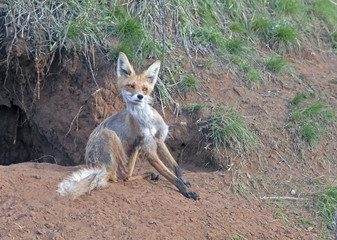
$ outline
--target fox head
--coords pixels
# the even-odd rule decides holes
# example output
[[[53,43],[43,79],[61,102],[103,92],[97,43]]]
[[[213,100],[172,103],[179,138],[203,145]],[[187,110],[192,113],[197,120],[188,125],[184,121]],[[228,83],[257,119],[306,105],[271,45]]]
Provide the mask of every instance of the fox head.
[[[160,68],[160,61],[158,60],[151,65],[142,73],[138,75],[134,70],[127,57],[123,52],[120,52],[117,62],[117,69],[118,85],[127,104],[133,104],[137,105],[147,103],[151,101],[150,93],[151,93],[154,87],[157,80],[158,75]]]

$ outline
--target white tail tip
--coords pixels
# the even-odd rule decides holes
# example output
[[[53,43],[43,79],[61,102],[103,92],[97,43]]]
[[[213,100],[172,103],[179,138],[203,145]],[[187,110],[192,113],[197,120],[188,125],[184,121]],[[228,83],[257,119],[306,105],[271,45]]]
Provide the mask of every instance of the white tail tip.
[[[66,178],[58,184],[58,188],[57,191],[60,195],[65,196],[73,200],[95,189],[98,189],[107,186],[108,178],[108,174],[105,168],[100,169],[82,169],[74,173],[70,176]]]

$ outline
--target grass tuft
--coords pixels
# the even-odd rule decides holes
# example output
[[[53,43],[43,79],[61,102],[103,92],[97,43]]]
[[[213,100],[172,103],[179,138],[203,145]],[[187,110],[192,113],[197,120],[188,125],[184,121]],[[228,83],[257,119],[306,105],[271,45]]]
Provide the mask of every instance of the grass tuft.
[[[318,98],[316,93],[311,90],[306,91],[306,92],[299,94],[292,100],[291,105],[291,109],[289,121],[287,125],[287,129],[294,129],[295,133],[305,142],[312,146],[320,141],[322,136],[326,134],[329,126],[335,124],[336,115],[327,102],[320,98]]]
[[[258,35],[262,40],[268,42],[269,46],[275,49],[281,46],[284,48],[286,48],[294,44],[298,38],[298,34],[294,27],[286,20],[277,21],[271,18],[258,18],[253,21],[252,28]]]
[[[255,84],[260,82],[262,78],[260,73],[252,69],[250,69],[247,74],[248,79],[250,83]]]
[[[124,19],[120,19],[117,24],[115,30],[115,35],[122,39],[126,39],[135,38],[142,39],[144,36],[144,32],[140,23],[135,18],[131,18],[127,19],[123,18]]]
[[[215,149],[219,149],[221,147],[228,148],[235,152],[247,153],[256,148],[256,137],[254,133],[250,130],[249,126],[245,123],[244,119],[241,114],[237,111],[235,107],[218,106],[208,119],[207,125],[200,129],[205,140],[205,145],[211,144]]]
[[[274,25],[274,23],[271,19],[267,18],[258,18],[254,20],[252,24],[252,30],[258,33],[259,36],[263,39],[268,40],[272,34],[272,30]]]
[[[195,113],[199,113],[203,111],[204,111],[204,110],[206,106],[201,104],[194,103],[190,103],[185,105],[185,109],[186,109],[188,113],[192,114]]]
[[[273,37],[279,42],[281,42],[285,44],[290,44],[294,43],[297,38],[298,34],[294,29],[294,28],[289,25],[290,24],[284,21],[281,21],[279,24],[275,25],[274,29],[274,33]]]
[[[115,24],[112,28],[112,34],[117,38],[119,43],[116,48],[111,48],[109,54],[109,55],[112,60],[116,60],[120,51],[124,52],[128,57],[132,61],[144,57],[148,56],[153,50],[153,42],[146,38],[146,36],[143,27],[137,18],[133,17],[130,17],[126,10],[122,7],[117,5],[116,8],[112,9],[111,12],[115,19]]]
[[[244,50],[245,42],[241,39],[229,39],[225,41],[225,46],[227,50],[230,54],[241,54]]]
[[[336,225],[335,220],[335,216],[337,208],[337,186],[334,186],[330,185],[326,187],[321,191],[315,194],[316,195],[316,199],[314,203],[314,205],[318,210],[315,214],[323,218],[324,222],[329,229],[335,229]]]
[[[289,15],[293,15],[298,14],[300,13],[302,8],[303,8],[303,4],[301,0],[282,0],[278,1],[275,2],[277,2],[275,8],[275,9],[281,13]]]
[[[191,37],[196,44],[200,44],[204,47],[215,47],[221,44],[224,40],[223,34],[213,27],[205,26],[201,26],[203,27],[196,28],[194,32],[192,33]]]
[[[337,6],[333,1],[325,0],[315,0],[314,3],[313,10],[315,15],[319,18],[323,20],[328,23],[331,27],[335,27],[337,24],[337,13],[336,15],[337,10]]]
[[[267,69],[271,71],[276,73],[278,72],[282,72],[287,70],[288,66],[287,62],[284,57],[276,55],[272,55],[271,57],[266,60],[266,65]]]
[[[231,62],[238,66],[241,71],[246,75],[246,79],[248,80],[247,84],[248,82],[249,87],[255,87],[257,83],[258,83],[262,80],[262,76],[261,75],[249,61],[247,61],[236,55],[235,55],[230,58],[230,60]]]
[[[239,33],[247,33],[247,31],[244,27],[240,22],[234,22],[231,24],[230,25],[229,29],[234,32]]]
[[[334,31],[330,33],[330,37],[332,42],[332,45],[335,50],[336,53],[337,45],[337,30],[335,31]]]
[[[191,75],[187,75],[189,76],[185,76],[182,80],[180,86],[181,84],[181,89],[183,92],[187,92],[197,88],[198,86],[198,80]]]

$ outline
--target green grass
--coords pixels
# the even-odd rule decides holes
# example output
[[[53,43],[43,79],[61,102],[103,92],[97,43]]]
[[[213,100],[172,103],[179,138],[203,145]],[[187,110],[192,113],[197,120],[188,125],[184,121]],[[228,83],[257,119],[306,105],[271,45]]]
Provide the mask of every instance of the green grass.
[[[227,232],[228,236],[230,240],[247,240],[247,238],[246,238],[240,234],[236,234],[236,236],[232,235],[234,234],[230,232]]]
[[[206,106],[202,104],[192,103],[187,104],[185,105],[185,109],[186,109],[188,113],[192,114],[195,113],[199,113],[203,111],[204,111],[204,110]]]
[[[171,0],[166,2],[166,13],[177,22],[175,31],[170,31],[170,37],[176,39],[185,49],[188,54],[193,53],[211,54],[221,60],[220,64],[227,63],[230,58],[234,55],[239,55],[246,58],[250,63],[252,70],[242,70],[242,66],[239,67],[239,71],[244,71],[245,78],[249,82],[256,83],[265,77],[262,74],[264,67],[262,63],[264,56],[259,52],[255,48],[257,42],[266,43],[278,52],[278,49],[291,49],[299,37],[297,27],[292,19],[297,18],[299,11],[302,11],[302,0],[298,4],[291,1],[278,1],[274,0],[269,2],[255,0],[245,1],[241,0],[237,1],[228,0],[220,2],[208,1],[181,1]],[[149,13],[144,9],[139,15],[141,20],[148,30],[153,31],[152,20],[155,14],[158,19],[160,13]],[[142,8],[142,4],[133,3],[130,11],[135,12]],[[160,33],[162,28],[157,20],[156,26]],[[266,20],[263,22],[258,21],[262,19]]]
[[[243,116],[238,112],[234,106],[230,107],[222,106],[217,106],[214,110],[207,121],[207,125],[201,128],[201,132],[205,141],[205,145],[211,144],[215,149],[219,149],[221,147],[229,148],[231,150],[235,152],[247,153],[255,149],[257,140],[255,135],[244,120]]]
[[[267,59],[266,62],[266,68],[270,71],[275,73],[282,72],[286,71],[288,69],[288,65],[287,62],[284,57],[276,55],[273,55]]]
[[[244,43],[243,39],[229,39],[225,41],[225,45],[226,49],[230,54],[234,54],[238,55],[242,53],[244,51],[245,41]]]
[[[253,21],[252,28],[258,35],[262,40],[267,42],[270,47],[276,49],[281,47],[286,49],[292,46],[296,41],[299,35],[294,26],[289,22],[284,19],[282,20],[278,20],[271,18],[258,18]]]
[[[260,73],[252,69],[250,69],[247,74],[248,81],[253,84],[259,83],[260,82],[262,78]]]
[[[271,8],[272,8],[276,11],[282,14],[292,15],[299,14],[302,10],[304,6],[304,2],[303,4],[302,0],[272,0],[270,6],[271,4]]]
[[[224,36],[216,28],[207,26],[201,26],[203,27],[196,28],[193,32],[191,36],[191,37],[196,44],[200,44],[204,47],[211,47],[215,48],[222,44],[224,40]]]
[[[242,71],[246,73],[253,68],[251,64],[252,63],[250,63],[244,59],[238,56],[232,56],[230,59],[231,62],[237,65],[240,69]]]
[[[231,22],[229,29],[234,32],[239,33],[247,33],[247,31],[242,24],[243,23],[237,22],[233,22],[232,24]]]
[[[204,62],[199,65],[199,66],[204,68],[207,69],[211,69],[213,67],[214,63],[214,61],[210,60],[208,60]]]
[[[259,17],[261,18],[255,18],[257,19],[253,20],[252,26],[252,30],[256,32],[259,36],[261,38],[266,41],[270,39],[273,34],[273,28],[275,24],[272,19],[263,17]]]
[[[298,34],[293,26],[286,21],[281,21],[280,23],[275,25],[274,28],[274,32],[273,37],[279,42],[286,44],[290,44],[294,43],[298,36]]]
[[[106,37],[115,36],[121,41],[114,51],[109,52],[113,59],[119,49],[129,53],[133,57],[141,55],[141,59],[146,58],[155,47],[150,39],[154,30],[157,32],[157,39],[161,39],[161,32],[163,28],[161,11],[165,9],[167,24],[170,19],[178,24],[173,31],[166,29],[168,39],[177,39],[176,44],[182,43],[183,47],[188,51],[195,50],[206,52],[212,52],[219,56],[224,54],[223,50],[227,49],[231,55],[242,48],[242,42],[254,41],[252,33],[256,32],[258,36],[272,46],[276,43],[285,45],[286,48],[294,44],[299,37],[299,26],[303,24],[303,17],[311,9],[315,16],[323,19],[332,26],[336,26],[337,21],[336,6],[331,1],[325,0],[273,0],[269,1],[249,0],[242,0],[238,1],[228,0],[218,2],[201,0],[197,1],[186,1],[168,0],[163,7],[158,1],[131,1],[130,4],[121,6],[116,2],[103,1],[97,2],[89,0],[79,1],[72,0],[66,1],[42,1],[34,6],[30,0],[25,7],[17,1],[9,0],[8,2],[11,8],[13,22],[17,25],[21,24],[18,29],[30,34],[27,38],[33,40],[38,44],[42,39],[38,34],[38,29],[48,29],[48,44],[50,49],[66,47],[67,49],[91,44],[104,47]],[[226,39],[233,34],[239,34],[244,38],[241,42],[235,40],[226,43]],[[28,18],[33,24],[32,28],[23,24]],[[155,4],[156,11],[152,11],[152,4]]]
[[[131,61],[143,59],[152,53],[154,47],[153,43],[145,33],[143,27],[138,19],[134,17],[130,17],[125,8],[118,5],[113,9],[111,9],[111,15],[114,16],[115,24],[111,29],[112,30],[112,34],[118,38],[118,44],[116,48],[111,48],[109,54],[109,55],[113,60],[117,60],[119,52],[124,52],[128,57]]]
[[[335,53],[337,53],[336,51],[337,47],[337,30],[334,31],[330,33],[330,37],[332,42],[332,45],[335,50]]]
[[[276,210],[275,214],[275,218],[282,220],[284,223],[289,224],[290,224],[290,222],[289,217],[285,214],[284,209],[285,211],[284,206],[278,206],[280,207]]]
[[[337,30],[334,31],[330,33],[330,38],[331,36],[332,41],[336,43],[337,41]]]
[[[14,40],[19,38],[19,32],[29,44],[30,48],[35,49],[36,60],[38,60],[40,55],[48,56],[50,65],[57,51],[65,50],[71,53],[79,51],[84,53],[88,62],[94,60],[89,50],[95,48],[100,50],[105,53],[110,52],[108,55],[115,59],[119,51],[124,51],[128,56],[132,60],[140,55],[138,49],[141,49],[142,57],[147,57],[152,51],[151,47],[146,48],[146,35],[142,25],[138,19],[129,15],[126,9],[118,5],[108,2],[100,3],[100,2],[88,0],[80,1],[71,0],[67,1],[20,1],[8,0],[9,8],[7,19],[10,25],[17,30],[12,37]],[[106,43],[112,39],[118,39],[118,46],[109,47]],[[146,54],[143,49],[147,49]]]
[[[180,89],[184,92],[186,92],[196,89],[198,86],[198,80],[192,75],[187,75],[189,76],[185,76],[182,80],[180,85],[181,85]]]
[[[141,25],[137,19],[133,18],[124,19],[124,18],[120,20],[119,20],[115,28],[115,35],[122,39],[135,38],[142,39],[144,36],[144,32]]]
[[[263,51],[258,51],[265,46],[280,54],[291,51],[296,46],[302,46],[301,41],[312,34],[316,29],[312,27],[314,20],[308,24],[307,18],[323,19],[329,26],[330,39],[322,38],[336,48],[336,29],[337,21],[336,6],[329,0],[272,0],[268,1],[252,0],[196,1],[188,0],[184,1],[168,0],[163,6],[160,1],[130,1],[128,5],[121,1],[94,1],[90,0],[78,1],[73,0],[65,1],[48,1],[36,0],[22,1],[8,0],[9,9],[7,30],[16,29],[16,35],[12,39],[19,39],[19,33],[27,40],[38,60],[41,55],[49,54],[51,59],[57,59],[52,55],[63,50],[71,52],[80,51],[85,53],[91,66],[94,62],[93,56],[88,49],[98,49],[107,56],[109,60],[115,61],[120,51],[125,52],[133,63],[147,64],[149,59],[155,54],[159,59],[176,58],[174,50],[169,54],[169,49],[184,48],[188,56],[192,57],[200,52],[205,56],[214,56],[220,64],[225,64],[238,54],[242,59],[236,62],[235,74],[244,78],[247,82],[255,84],[265,77],[263,73],[265,68]],[[165,56],[162,40],[164,31],[165,33]],[[278,71],[271,66],[269,71]],[[41,29],[47,31],[41,35]],[[186,88],[183,83],[181,87]]]
[[[255,87],[262,79],[262,78],[261,74],[257,71],[255,67],[251,62],[247,61],[241,57],[236,55],[235,55],[230,58],[230,60],[231,62],[239,67],[240,70],[245,74],[245,78],[247,79],[249,87]]]
[[[327,228],[331,229],[335,229],[336,225],[335,220],[335,216],[337,208],[337,186],[332,185],[334,184],[330,184],[322,190],[316,193],[315,196],[314,206],[316,209],[316,213],[315,211],[316,216],[321,217],[323,220],[322,224],[323,223]],[[334,180],[333,183],[335,182]]]
[[[318,97],[316,93],[311,90],[306,91],[306,92],[299,94],[292,100],[290,108],[290,117],[287,126],[288,129],[293,129],[297,135],[305,142],[312,146],[320,142],[321,138],[328,133],[329,126],[335,125],[335,121],[336,117],[335,113],[328,103],[322,99]]]
[[[332,1],[326,0],[315,0],[314,2],[313,9],[315,16],[323,20],[328,23],[331,27],[336,27],[337,23],[337,13],[336,15],[337,9],[337,5],[335,5]]]
[[[301,11],[301,7],[303,7],[302,2],[299,0],[282,0],[284,1],[280,1],[278,7],[279,11],[283,13],[293,15],[293,14],[297,14]]]

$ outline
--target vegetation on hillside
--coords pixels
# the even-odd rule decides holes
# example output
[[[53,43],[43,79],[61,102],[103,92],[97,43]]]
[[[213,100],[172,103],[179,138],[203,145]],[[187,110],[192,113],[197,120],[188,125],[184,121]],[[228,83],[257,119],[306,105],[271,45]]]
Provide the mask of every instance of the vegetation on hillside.
[[[312,146],[318,143],[322,137],[327,134],[328,127],[333,125],[336,118],[336,116],[333,109],[329,106],[328,102],[318,97],[316,92],[312,90],[307,91],[296,95],[294,99],[292,100],[290,114],[288,122],[287,127],[288,128],[295,132],[301,142],[305,142]]]
[[[282,54],[299,49],[308,40],[319,46],[320,36],[315,36],[316,25],[322,27],[328,34],[329,38],[321,38],[335,48],[336,43],[337,7],[333,1],[323,0],[271,0],[267,1],[251,0],[227,0],[219,2],[215,1],[197,0],[178,1],[174,0],[130,1],[129,2],[104,0],[97,1],[87,0],[49,1],[31,0],[26,1],[8,0],[2,8],[6,30],[6,36],[12,40],[12,46],[21,39],[29,42],[29,47],[37,61],[41,55],[48,55],[51,61],[55,52],[65,50],[70,52],[77,51],[84,51],[89,58],[92,48],[98,48],[110,59],[115,59],[118,52],[123,51],[133,60],[139,60],[151,57],[165,59],[167,52],[176,46],[183,47],[190,58],[197,53],[210,54],[219,59],[222,64],[232,64],[237,67],[237,72],[244,74],[246,83],[263,80],[265,69],[274,71],[265,65],[267,59],[271,57],[267,52]],[[172,68],[170,64],[165,63],[165,68]],[[10,48],[9,53],[14,50]]]
[[[333,184],[335,184],[336,177],[335,179],[334,177],[334,181],[329,184],[315,194],[314,209],[317,218],[319,218],[322,223],[323,227],[326,229],[335,229],[336,227],[336,221],[335,223],[337,217],[336,213],[337,209],[337,186]]]
[[[220,105],[213,108],[209,117],[203,121],[199,123],[199,132],[201,133],[202,139],[206,148],[221,155],[221,158],[212,158],[212,164],[220,168],[227,169],[231,168],[231,162],[227,153],[227,149],[235,153],[244,154],[248,154],[256,150],[257,144],[257,137],[245,121],[242,115],[238,112],[234,106],[229,107],[224,105]],[[225,152],[225,155],[220,153]]]

